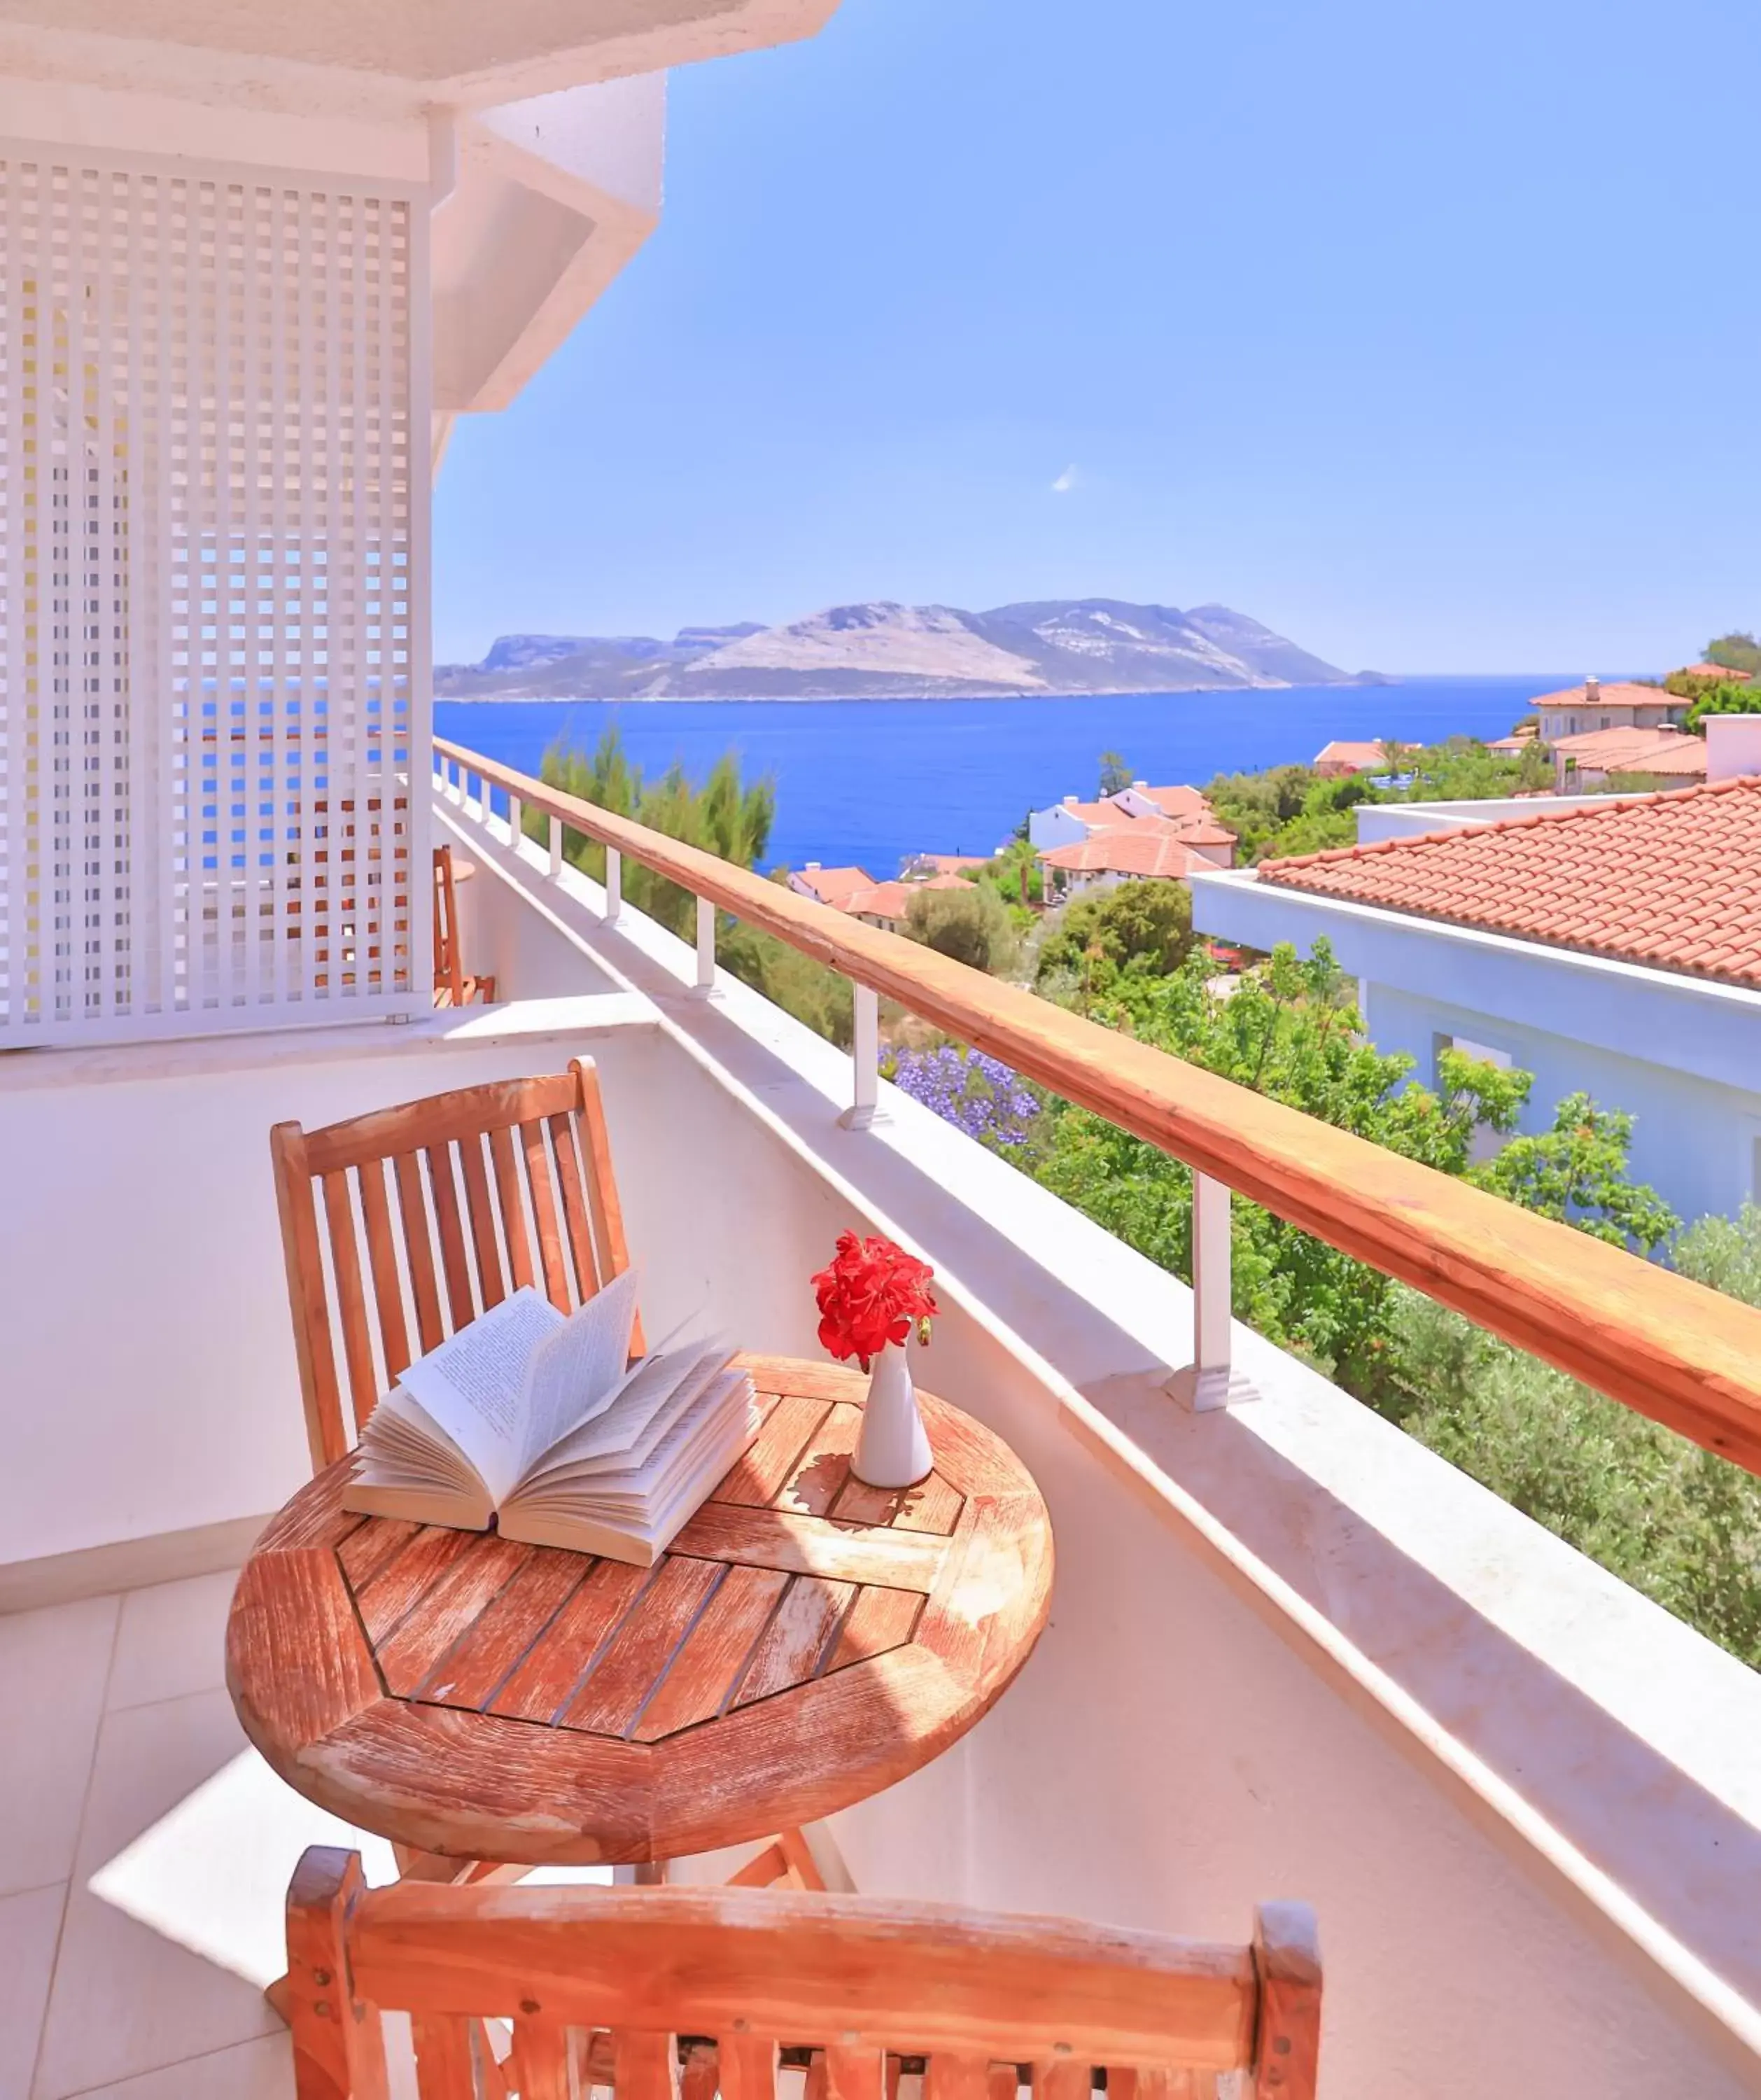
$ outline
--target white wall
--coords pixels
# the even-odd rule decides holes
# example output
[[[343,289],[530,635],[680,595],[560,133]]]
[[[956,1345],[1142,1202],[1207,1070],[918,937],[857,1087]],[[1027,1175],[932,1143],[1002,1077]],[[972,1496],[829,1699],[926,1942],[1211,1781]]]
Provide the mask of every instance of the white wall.
[[[1379,1050],[1413,1056],[1416,1080],[1434,1085],[1436,1038],[1459,1035],[1507,1052],[1516,1065],[1534,1074],[1534,1085],[1518,1127],[1530,1132],[1550,1127],[1555,1104],[1567,1093],[1587,1090],[1601,1107],[1628,1110],[1636,1117],[1631,1158],[1632,1178],[1651,1184],[1687,1221],[1713,1213],[1732,1215],[1746,1201],[1761,1200],[1756,1181],[1758,1144],[1761,1144],[1761,1091],[1725,1087],[1651,1061],[1590,1045],[1523,1023],[1376,983],[1369,989],[1373,1037]]]
[[[1081,841],[1089,835],[1089,825],[1061,803],[1042,810],[1030,813],[1028,826],[1029,841],[1035,849],[1044,850]]]
[[[1560,795],[1409,804],[1359,804],[1356,810],[1357,842],[1366,845],[1388,838],[1437,832],[1592,806],[1598,798],[1584,795]],[[1624,798],[1615,796],[1602,798],[1611,803]]]
[[[1304,954],[1325,937],[1342,968],[1369,986],[1366,1021],[1377,1047],[1414,1054],[1421,1079],[1431,1076],[1434,1035],[1460,1033],[1505,1049],[1537,1077],[1525,1127],[1540,1127],[1560,1096],[1579,1089],[1636,1114],[1634,1168],[1687,1218],[1732,1210],[1754,1193],[1754,1139],[1761,1126],[1761,994],[1675,973],[1650,969],[1295,891],[1238,872],[1193,879],[1195,927],[1265,951],[1287,940]]]

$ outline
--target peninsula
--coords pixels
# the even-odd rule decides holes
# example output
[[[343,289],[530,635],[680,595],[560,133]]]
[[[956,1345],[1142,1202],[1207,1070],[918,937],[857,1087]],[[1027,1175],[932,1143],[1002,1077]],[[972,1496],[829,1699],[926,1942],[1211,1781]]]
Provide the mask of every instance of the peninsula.
[[[783,626],[685,627],[673,638],[519,634],[500,637],[479,664],[436,666],[434,691],[441,698],[689,699],[985,697],[1273,688],[1295,685],[1384,683],[1375,673],[1344,673],[1249,617],[1217,604],[1190,610],[1093,598],[1017,603],[976,613],[945,606],[910,606],[883,601],[836,607]]]

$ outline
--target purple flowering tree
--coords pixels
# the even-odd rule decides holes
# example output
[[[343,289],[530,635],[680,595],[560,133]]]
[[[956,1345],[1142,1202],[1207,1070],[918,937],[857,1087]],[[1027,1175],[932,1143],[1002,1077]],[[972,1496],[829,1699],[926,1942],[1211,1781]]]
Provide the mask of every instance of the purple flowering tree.
[[[1013,1149],[1026,1144],[1032,1125],[1041,1112],[1040,1105],[1010,1067],[977,1051],[947,1045],[934,1049],[898,1051],[888,1075],[900,1089],[974,1139],[995,1149]]]

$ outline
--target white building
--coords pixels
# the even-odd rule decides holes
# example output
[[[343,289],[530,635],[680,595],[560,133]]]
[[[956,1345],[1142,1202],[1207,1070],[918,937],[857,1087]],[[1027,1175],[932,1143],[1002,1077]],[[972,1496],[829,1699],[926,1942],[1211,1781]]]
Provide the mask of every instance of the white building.
[[[353,1841],[269,1773],[242,1736],[224,1685],[220,1631],[248,1545],[309,1472],[267,1132],[595,1058],[651,1331],[696,1312],[755,1350],[817,1352],[811,1276],[845,1226],[897,1236],[937,1268],[934,1386],[1008,1438],[1044,1487],[1057,1532],[1053,1618],[1030,1665],[982,1724],[907,1783],[827,1817],[811,1836],[857,1887],[1235,1939],[1257,1899],[1310,1900],[1328,1953],[1325,2089],[1361,2100],[1473,2100],[1513,2093],[1737,2100],[1760,2086],[1761,1678],[1229,1317],[1229,1184],[1760,1468],[1761,1317],[805,898],[431,743],[427,716],[428,473],[447,416],[505,400],[653,220],[660,158],[658,67],[805,32],[826,0],[512,0],[500,7],[167,0],[0,0],[0,432],[4,432],[0,1057],[0,1641],[10,1697],[0,1733],[0,2084],[33,2100],[289,2094],[289,2044],[259,1988],[280,1970],[285,1879],[304,1844]],[[934,1029],[955,1030],[1198,1169],[1196,1294],[876,1077],[880,992]],[[856,1052],[841,1053],[716,967],[718,907],[854,981]],[[697,945],[679,942],[563,859],[563,821],[698,893]],[[432,1010],[430,844],[467,853],[461,942],[501,1004]],[[549,819],[549,851],[479,782]]]
[[[1137,780],[1110,796],[1085,803],[1073,795],[1044,810],[1031,813],[1028,823],[1029,842],[1041,853],[1075,845],[1101,832],[1154,828],[1187,840],[1206,858],[1225,867],[1232,863],[1236,836],[1218,823],[1208,801],[1199,790],[1185,785],[1154,787]]]
[[[1657,686],[1626,682],[1606,684],[1591,675],[1582,685],[1539,696],[1530,704],[1538,718],[1538,734],[1549,744],[1565,737],[1613,729],[1653,729],[1680,724],[1690,703]]]
[[[1727,717],[1708,725],[1712,783],[1662,796],[1397,805],[1361,810],[1359,847],[1194,880],[1194,926],[1262,951],[1288,941],[1306,953],[1324,937],[1343,968],[1359,979],[1367,1030],[1379,1050],[1411,1056],[1417,1079],[1434,1084],[1440,1049],[1461,1042],[1535,1074],[1520,1128],[1545,1127],[1558,1099],[1577,1090],[1636,1116],[1631,1168],[1688,1220],[1761,1199],[1761,783],[1760,719]]]

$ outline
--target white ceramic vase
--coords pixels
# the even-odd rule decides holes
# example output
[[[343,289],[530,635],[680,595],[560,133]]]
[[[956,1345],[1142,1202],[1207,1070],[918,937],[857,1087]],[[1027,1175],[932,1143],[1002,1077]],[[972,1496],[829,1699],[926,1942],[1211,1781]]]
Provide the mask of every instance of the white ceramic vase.
[[[903,1489],[917,1484],[933,1470],[933,1458],[916,1401],[907,1346],[885,1348],[873,1362],[866,1406],[851,1467],[855,1476],[866,1484],[885,1489]]]

